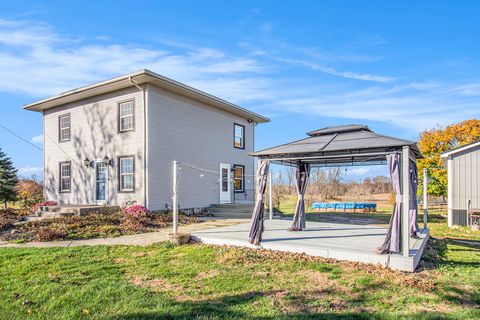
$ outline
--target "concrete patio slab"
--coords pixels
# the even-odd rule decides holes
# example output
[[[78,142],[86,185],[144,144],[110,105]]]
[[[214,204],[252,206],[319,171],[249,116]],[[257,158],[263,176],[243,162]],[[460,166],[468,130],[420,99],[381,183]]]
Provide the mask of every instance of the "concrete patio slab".
[[[376,254],[375,250],[383,241],[387,231],[386,227],[377,225],[362,225],[318,222],[307,222],[307,229],[300,232],[291,232],[287,231],[292,221],[288,220],[265,220],[265,230],[261,247],[265,249],[301,253],[314,256],[366,263],[379,264],[393,269],[413,272],[419,262],[429,236],[428,230],[422,232],[419,239],[411,239],[410,257],[405,257],[401,254],[381,255]],[[227,226],[200,230],[192,232],[192,236],[203,243],[219,245],[229,245],[255,248],[259,248],[247,242],[250,223],[243,223]]]

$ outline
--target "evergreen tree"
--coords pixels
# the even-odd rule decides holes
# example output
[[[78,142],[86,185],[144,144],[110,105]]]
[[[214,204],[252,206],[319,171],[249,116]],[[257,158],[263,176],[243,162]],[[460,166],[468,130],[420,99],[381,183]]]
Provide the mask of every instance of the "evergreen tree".
[[[0,148],[0,201],[4,203],[4,207],[7,208],[7,202],[16,201],[16,193],[15,188],[18,180],[17,177],[17,170],[13,165],[12,161],[7,156]]]

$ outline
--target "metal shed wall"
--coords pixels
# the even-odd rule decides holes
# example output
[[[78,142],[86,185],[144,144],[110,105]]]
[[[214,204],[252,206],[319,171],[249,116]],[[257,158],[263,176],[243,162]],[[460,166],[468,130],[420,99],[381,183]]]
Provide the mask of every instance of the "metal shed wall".
[[[470,202],[470,208],[480,209],[480,146],[478,146],[459,153],[451,155],[452,159],[452,166],[451,168],[452,180],[451,193],[452,201],[453,225],[467,225],[466,217],[469,200]]]

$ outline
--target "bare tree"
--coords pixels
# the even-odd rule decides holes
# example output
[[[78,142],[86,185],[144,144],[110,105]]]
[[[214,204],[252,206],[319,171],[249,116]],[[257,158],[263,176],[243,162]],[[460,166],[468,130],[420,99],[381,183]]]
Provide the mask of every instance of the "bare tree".
[[[296,179],[295,175],[296,169],[292,167],[288,167],[286,168],[286,172],[288,187],[288,193],[290,194],[294,193],[295,190],[294,185]]]

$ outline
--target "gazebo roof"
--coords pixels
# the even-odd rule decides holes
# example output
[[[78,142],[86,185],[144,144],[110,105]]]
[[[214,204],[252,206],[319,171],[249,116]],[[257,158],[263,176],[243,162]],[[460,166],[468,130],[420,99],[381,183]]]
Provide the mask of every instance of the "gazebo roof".
[[[285,164],[295,164],[299,162],[309,162],[316,165],[365,164],[373,162],[384,162],[386,154],[400,152],[405,145],[411,147],[411,158],[421,158],[423,157],[417,146],[416,142],[378,134],[374,132],[365,125],[352,124],[324,128],[313,131],[307,133],[307,138],[274,147],[251,153],[250,155],[274,162]]]

